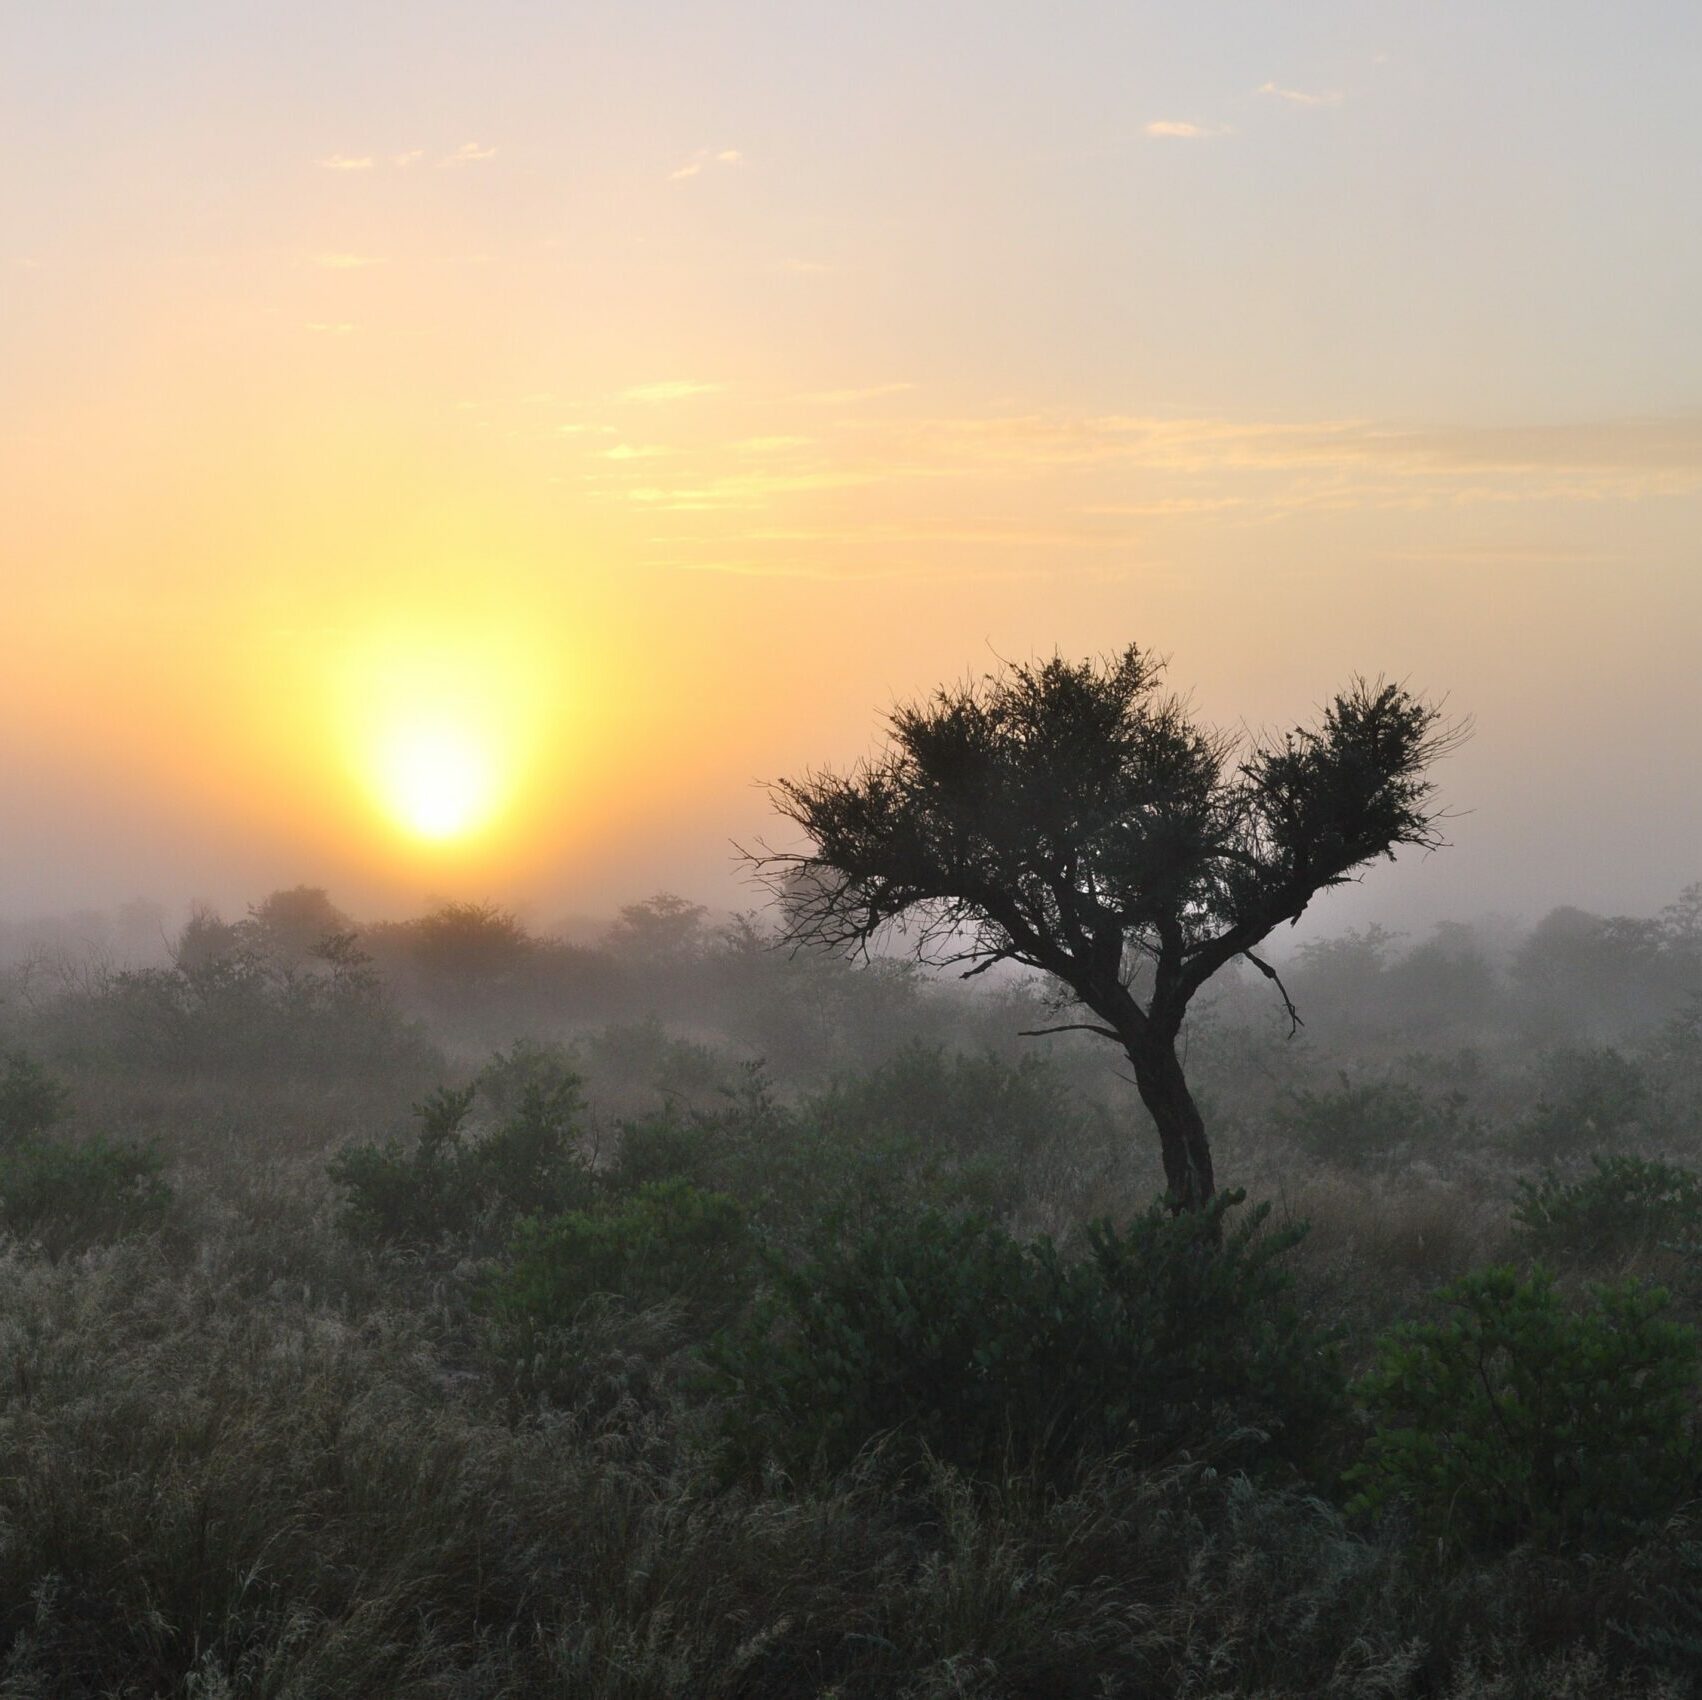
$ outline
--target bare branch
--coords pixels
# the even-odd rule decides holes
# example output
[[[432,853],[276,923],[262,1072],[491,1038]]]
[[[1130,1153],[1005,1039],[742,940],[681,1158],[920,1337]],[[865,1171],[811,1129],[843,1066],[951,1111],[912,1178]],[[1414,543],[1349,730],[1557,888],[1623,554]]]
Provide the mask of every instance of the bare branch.
[[[1120,1043],[1123,1037],[1117,1031],[1111,1028],[1089,1023],[1071,1023],[1034,1030],[1019,1030],[1018,1037],[1035,1037],[1075,1031],[1086,1031]]]
[[[1289,1038],[1293,1038],[1304,1023],[1276,970],[1249,949],[1240,953],[1257,969],[1276,986],[1291,1024]]]

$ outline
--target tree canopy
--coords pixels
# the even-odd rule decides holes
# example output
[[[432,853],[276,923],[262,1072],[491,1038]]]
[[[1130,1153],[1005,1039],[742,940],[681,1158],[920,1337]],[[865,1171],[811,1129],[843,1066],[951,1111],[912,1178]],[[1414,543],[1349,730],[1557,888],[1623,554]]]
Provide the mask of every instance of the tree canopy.
[[[803,851],[764,851],[753,860],[781,899],[785,939],[863,952],[886,931],[907,931],[919,955],[974,975],[1007,961],[1042,970],[1096,1020],[1071,1023],[1121,1044],[1159,1129],[1173,1202],[1198,1208],[1213,1192],[1209,1150],[1174,1050],[1189,1000],[1226,963],[1245,956],[1276,981],[1254,950],[1278,925],[1298,919],[1315,895],[1403,847],[1434,848],[1442,843],[1430,765],[1463,735],[1435,706],[1394,683],[1356,679],[1314,723],[1269,739],[1232,734],[1198,723],[1184,699],[1162,688],[1163,662],[1132,644],[1117,656],[1074,663],[1056,656],[948,687],[890,712],[887,748],[844,775],[820,770],[770,787],[777,807],[809,840]]]

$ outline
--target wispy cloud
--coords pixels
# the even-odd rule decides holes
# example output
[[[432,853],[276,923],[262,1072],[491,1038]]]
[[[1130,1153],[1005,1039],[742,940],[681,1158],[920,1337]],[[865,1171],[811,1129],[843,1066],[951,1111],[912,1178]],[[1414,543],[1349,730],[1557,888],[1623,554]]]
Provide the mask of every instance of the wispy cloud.
[[[352,270],[365,269],[382,265],[387,262],[381,257],[347,253],[326,253],[315,256],[314,263],[321,268],[335,270]]]
[[[1146,136],[1163,139],[1204,139],[1233,133],[1230,126],[1207,126],[1184,120],[1154,120],[1143,126]]]
[[[398,168],[407,168],[417,163],[426,156],[426,150],[422,148],[417,148],[400,152],[390,156],[392,165]]]
[[[498,151],[495,146],[484,146],[476,142],[468,141],[440,160],[441,165],[450,166],[487,161],[495,157]]]
[[[365,171],[372,169],[376,160],[370,155],[356,156],[334,153],[328,156],[318,159],[315,163],[323,169],[342,172]]]
[[[655,446],[637,446],[623,442],[602,452],[603,458],[620,461],[655,458],[669,453],[666,449]]]
[[[1259,88],[1258,93],[1272,96],[1293,104],[1309,107],[1341,105],[1346,96],[1340,91],[1311,92],[1281,87],[1273,81],[1268,81]]]
[[[628,387],[619,393],[619,399],[628,402],[651,403],[684,399],[695,396],[719,392],[724,386],[718,383],[687,380],[672,380],[655,382]]]
[[[706,169],[714,166],[735,167],[743,163],[743,153],[735,148],[725,148],[718,150],[700,149],[690,159],[668,174],[670,180],[679,181],[690,179],[699,175]]]
[[[342,321],[337,322],[311,321],[304,326],[310,332],[340,336],[352,333],[356,327],[352,322]]]

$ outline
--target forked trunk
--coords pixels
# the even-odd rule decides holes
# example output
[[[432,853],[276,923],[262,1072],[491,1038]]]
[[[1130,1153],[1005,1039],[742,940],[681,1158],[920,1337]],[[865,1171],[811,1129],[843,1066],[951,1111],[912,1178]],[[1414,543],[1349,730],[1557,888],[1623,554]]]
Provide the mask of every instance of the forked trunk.
[[[1203,1120],[1191,1094],[1171,1039],[1159,1035],[1126,1046],[1135,1074],[1138,1090],[1158,1129],[1172,1211],[1200,1211],[1210,1202],[1215,1190],[1213,1166]]]

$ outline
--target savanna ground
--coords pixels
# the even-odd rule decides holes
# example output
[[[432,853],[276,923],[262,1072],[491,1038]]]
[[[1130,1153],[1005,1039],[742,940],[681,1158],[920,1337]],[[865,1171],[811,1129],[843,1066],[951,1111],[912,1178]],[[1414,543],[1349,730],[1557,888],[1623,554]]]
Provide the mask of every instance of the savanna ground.
[[[1362,932],[1302,951],[1286,978],[1307,1024],[1295,1038],[1258,979],[1226,981],[1192,1026],[1189,1062],[1231,1186],[1212,1233],[1153,1207],[1161,1172],[1133,1093],[1094,1041],[1017,1039],[1047,1015],[1022,983],[973,994],[889,962],[861,968],[771,952],[756,921],[717,927],[678,901],[636,905],[595,945],[537,937],[495,910],[449,907],[410,923],[358,928],[312,891],[275,894],[236,926],[198,916],[157,966],[123,970],[66,933],[9,934],[0,1030],[0,1696],[1684,1696],[1702,1680],[1702,1520],[1696,1327],[1702,1313],[1702,892],[1654,918],[1609,920],[1562,910],[1525,934],[1446,927],[1419,943]]]

